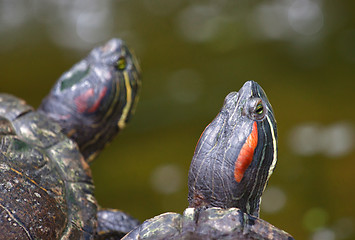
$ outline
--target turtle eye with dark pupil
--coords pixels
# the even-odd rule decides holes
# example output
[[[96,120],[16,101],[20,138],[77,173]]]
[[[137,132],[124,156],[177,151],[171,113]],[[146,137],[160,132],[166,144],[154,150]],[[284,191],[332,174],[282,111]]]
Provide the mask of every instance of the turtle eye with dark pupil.
[[[124,57],[120,57],[117,62],[117,69],[120,70],[125,70],[125,69],[127,65],[126,59]]]
[[[263,113],[264,109],[263,110],[263,106],[260,102],[256,107],[256,108],[255,112],[260,115]]]
[[[265,104],[262,99],[255,97],[247,100],[246,105],[245,104],[246,109],[241,111],[243,114],[253,120],[263,120],[265,115],[267,112],[267,110]]]

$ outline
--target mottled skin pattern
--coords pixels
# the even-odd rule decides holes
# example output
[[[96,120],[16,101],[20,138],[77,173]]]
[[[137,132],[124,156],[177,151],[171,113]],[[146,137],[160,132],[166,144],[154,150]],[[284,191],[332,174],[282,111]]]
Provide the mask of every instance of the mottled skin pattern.
[[[22,100],[8,94],[0,94],[0,239],[119,239],[122,235],[138,225],[137,221],[124,213],[114,209],[98,210],[97,203],[93,195],[94,189],[91,173],[88,163],[125,125],[133,112],[140,86],[139,65],[122,40],[112,39],[101,47],[95,48],[88,56],[60,78],[49,95],[43,102],[40,109],[36,111]]]
[[[175,213],[165,213],[148,220],[125,236],[122,240],[135,240],[192,239],[201,240],[240,239],[244,240],[259,239],[293,240],[291,235],[258,218],[261,196],[272,173],[276,163],[277,149],[277,142],[276,123],[271,106],[263,90],[256,82],[247,81],[239,92],[233,92],[228,95],[220,112],[214,120],[208,125],[198,141],[190,168],[188,185],[189,189],[189,194],[188,198],[190,207],[186,209],[182,215]],[[246,168],[239,168],[237,161],[247,161],[242,163]],[[249,141],[251,135],[255,137],[254,141]],[[248,151],[253,148],[253,152]]]

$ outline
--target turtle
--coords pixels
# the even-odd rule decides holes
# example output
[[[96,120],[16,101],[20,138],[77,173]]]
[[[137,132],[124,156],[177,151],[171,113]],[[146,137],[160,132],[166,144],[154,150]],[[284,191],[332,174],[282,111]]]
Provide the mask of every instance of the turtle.
[[[220,239],[277,239],[292,240],[292,236],[284,231],[259,218],[259,210],[262,194],[276,165],[277,159],[277,129],[273,109],[265,93],[259,84],[254,81],[247,81],[238,92],[231,92],[226,97],[219,113],[205,129],[198,140],[188,173],[188,199],[189,205],[182,214],[168,212],[147,220],[127,234],[122,240],[198,239],[205,240]]]
[[[135,55],[128,48],[123,40],[112,39],[103,45],[95,48],[87,56],[62,75],[36,111],[23,100],[12,95],[4,93],[0,93],[0,239],[101,239],[122,235],[138,225],[138,221],[122,212],[114,209],[99,209],[94,196],[94,187],[89,164],[115,135],[124,127],[133,114],[141,87],[141,71]]]

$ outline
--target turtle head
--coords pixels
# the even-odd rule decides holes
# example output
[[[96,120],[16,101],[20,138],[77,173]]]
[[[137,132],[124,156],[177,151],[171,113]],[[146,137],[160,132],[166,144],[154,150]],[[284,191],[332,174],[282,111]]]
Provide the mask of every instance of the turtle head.
[[[277,136],[276,123],[272,108],[262,88],[255,81],[247,81],[238,92],[233,92],[227,95],[220,113],[216,117],[206,128],[198,141],[189,171],[189,179],[188,183],[189,191],[188,201],[191,207],[210,206],[225,208],[237,207],[246,213],[258,216],[261,196],[274,169],[277,159]]]
[[[140,68],[134,55],[129,50],[124,42],[118,39],[112,39],[104,45],[93,49],[87,57],[75,65],[68,71],[62,75],[53,88],[50,93],[43,101],[38,111],[43,112],[61,125],[63,132],[76,141],[83,155],[87,161],[91,161],[105,145],[109,141],[116,135],[119,130],[123,128],[133,113],[138,97],[138,93],[141,85],[140,74]]]

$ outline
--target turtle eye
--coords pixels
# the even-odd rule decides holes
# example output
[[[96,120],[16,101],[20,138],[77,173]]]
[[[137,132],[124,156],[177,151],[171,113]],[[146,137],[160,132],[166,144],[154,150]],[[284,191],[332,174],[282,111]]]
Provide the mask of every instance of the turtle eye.
[[[265,104],[263,100],[259,98],[252,98],[248,100],[246,104],[245,114],[251,119],[256,120],[263,120],[265,116],[266,112],[266,108]]]
[[[125,70],[127,66],[127,62],[125,58],[126,57],[120,57],[117,61],[116,65],[117,69],[123,71],[121,70]]]
[[[256,98],[251,102],[250,109],[250,114],[253,119],[258,120],[262,120],[264,118],[265,114],[265,104],[261,99],[257,98]]]
[[[255,111],[258,115],[262,115],[263,111],[264,111],[264,107],[263,107],[262,103],[259,103],[256,107]]]

